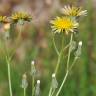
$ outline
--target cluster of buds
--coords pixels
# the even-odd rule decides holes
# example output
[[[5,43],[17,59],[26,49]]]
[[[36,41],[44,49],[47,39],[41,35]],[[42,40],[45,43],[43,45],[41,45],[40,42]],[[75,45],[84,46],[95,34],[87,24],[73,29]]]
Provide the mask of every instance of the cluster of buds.
[[[27,77],[25,73],[22,77],[22,82],[21,87],[25,89],[28,87]],[[37,80],[37,83],[35,87],[35,96],[40,96],[40,80]],[[35,77],[36,73],[36,69],[34,64],[36,63],[33,61],[31,63],[31,68],[30,75],[34,77],[33,78]],[[34,90],[34,89],[33,88],[33,90]]]

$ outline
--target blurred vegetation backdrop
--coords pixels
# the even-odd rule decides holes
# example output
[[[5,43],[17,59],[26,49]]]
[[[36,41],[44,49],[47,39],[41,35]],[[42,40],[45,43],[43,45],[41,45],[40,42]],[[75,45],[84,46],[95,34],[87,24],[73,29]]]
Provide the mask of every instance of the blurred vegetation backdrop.
[[[11,74],[12,80],[13,96],[23,96],[22,88],[19,86],[21,86],[22,74],[26,73],[27,74],[29,74],[30,70],[30,64],[32,60],[36,60],[36,67],[39,73],[37,79],[41,79],[41,90],[42,96],[47,96],[48,94],[50,84],[51,76],[56,65],[57,60],[57,56],[53,46],[52,41],[50,23],[49,23],[52,18],[60,14],[60,10],[64,5],[68,5],[68,4],[77,6],[78,5],[83,7],[83,8],[88,10],[88,13],[86,17],[82,18],[81,22],[80,20],[80,25],[78,34],[76,36],[76,40],[82,40],[83,44],[83,48],[81,58],[77,61],[75,66],[74,66],[73,70],[68,77],[68,78],[60,94],[60,96],[96,96],[96,31],[96,4],[96,0],[0,0],[0,15],[3,15],[10,16],[13,12],[18,11],[22,11],[30,13],[32,16],[32,21],[33,22],[24,24],[23,28],[22,29],[22,35],[20,43],[16,51],[11,63]],[[2,44],[5,42],[0,41],[0,96],[9,96],[8,81],[7,70],[7,66],[3,53],[4,50],[1,50]],[[66,68],[66,59],[65,57],[61,63],[59,71],[57,78],[60,84],[65,74]],[[11,40],[6,42],[7,47],[10,52],[10,48],[14,48],[15,44],[14,43],[15,36],[19,31],[19,27],[17,26],[11,35],[12,35]],[[28,96],[31,96],[31,79],[29,75],[28,75],[28,79],[29,85],[27,90]],[[2,37],[4,32],[2,31],[4,31],[1,26],[0,29],[0,40]],[[61,40],[57,40],[57,38],[61,38],[57,36],[56,41],[57,41],[58,46],[60,46],[58,42]]]

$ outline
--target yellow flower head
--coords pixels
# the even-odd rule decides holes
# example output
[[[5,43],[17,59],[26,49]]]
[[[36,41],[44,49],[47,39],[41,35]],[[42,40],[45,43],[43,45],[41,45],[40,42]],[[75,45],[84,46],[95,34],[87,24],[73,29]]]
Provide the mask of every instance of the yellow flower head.
[[[17,12],[13,14],[12,14],[11,18],[13,22],[17,23],[19,20],[27,21],[30,22],[32,18],[31,17],[29,14],[22,12]]]
[[[85,16],[87,14],[87,10],[82,10],[82,8],[80,7],[69,6],[65,6],[62,10],[62,13],[67,16],[74,16],[78,17],[81,16]]]
[[[74,28],[75,30],[78,26],[79,25],[74,18],[72,18],[64,16],[65,17],[58,17],[51,21],[52,26],[51,26],[53,31],[56,33],[65,32],[66,32],[67,35],[69,32],[74,32]]]
[[[0,23],[8,23],[8,20],[6,16],[0,16]]]

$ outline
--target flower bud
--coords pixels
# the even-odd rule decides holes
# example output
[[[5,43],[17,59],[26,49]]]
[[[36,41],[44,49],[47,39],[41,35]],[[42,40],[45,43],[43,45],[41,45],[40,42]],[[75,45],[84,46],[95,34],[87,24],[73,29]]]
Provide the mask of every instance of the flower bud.
[[[40,80],[37,80],[37,82],[35,92],[35,96],[40,96]]]
[[[82,46],[82,41],[79,41],[79,46]]]
[[[52,88],[55,89],[58,87],[58,83],[56,79],[55,74],[52,74]]]
[[[30,71],[31,76],[35,76],[36,74],[36,69],[34,64],[36,63],[33,61],[31,63],[31,73]]]
[[[77,58],[80,57],[81,54],[82,42],[81,40],[78,44],[78,47],[75,53],[75,57]]]
[[[25,73],[22,77],[22,83],[21,87],[23,88],[27,88],[28,84],[27,79],[27,77]]]
[[[75,50],[76,46],[76,42],[74,41],[72,41],[70,45],[70,49],[71,51]]]

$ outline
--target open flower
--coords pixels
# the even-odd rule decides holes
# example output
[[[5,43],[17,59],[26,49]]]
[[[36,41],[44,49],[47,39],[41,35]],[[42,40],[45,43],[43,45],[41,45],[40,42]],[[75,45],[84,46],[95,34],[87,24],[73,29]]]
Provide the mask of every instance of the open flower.
[[[25,21],[26,21],[30,22],[32,18],[31,17],[29,14],[22,12],[17,12],[13,14],[12,14],[11,18],[14,23],[16,23],[20,21],[20,20]]]
[[[78,17],[81,16],[85,16],[87,14],[87,10],[82,10],[82,8],[80,7],[69,6],[65,6],[62,10],[62,13],[67,16],[74,16]]]
[[[79,25],[74,18],[72,18],[64,16],[65,17],[58,17],[51,21],[52,26],[51,26],[53,31],[56,33],[66,32],[64,33],[68,34],[70,32],[74,32],[74,28],[75,30],[78,26]]]
[[[8,23],[8,20],[6,16],[0,16],[0,23]]]

